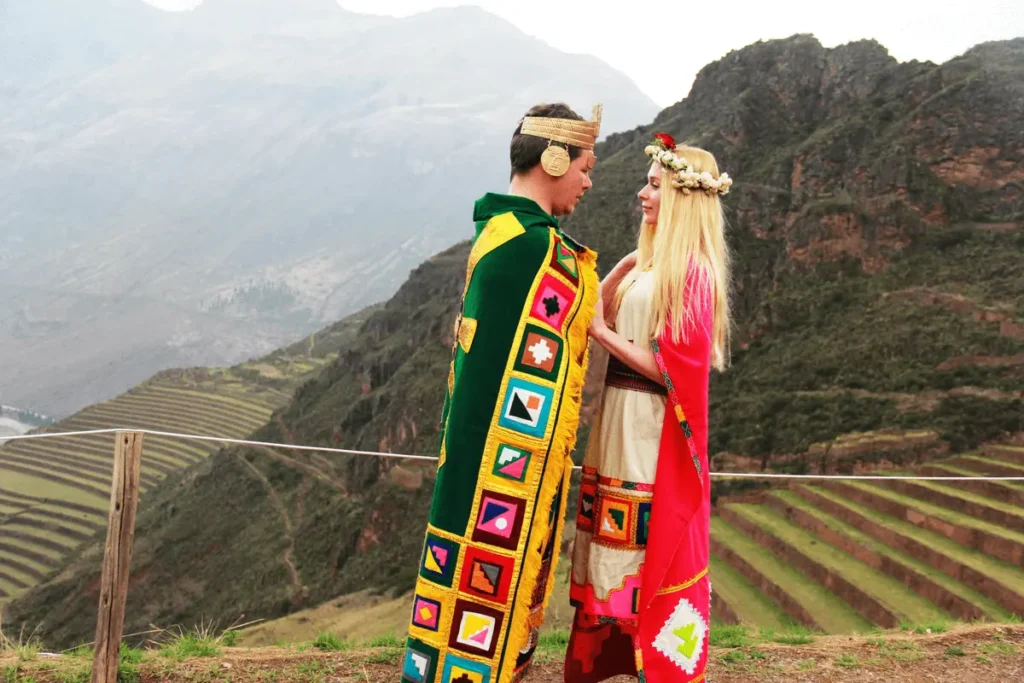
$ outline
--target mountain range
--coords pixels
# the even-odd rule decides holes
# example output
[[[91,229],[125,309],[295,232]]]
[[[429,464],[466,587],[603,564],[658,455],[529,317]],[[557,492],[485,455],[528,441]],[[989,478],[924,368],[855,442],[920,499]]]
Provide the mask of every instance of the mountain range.
[[[713,468],[835,473],[908,466],[1024,431],[1024,39],[980,45],[944,64],[896,61],[876,42],[866,41],[826,49],[812,35],[753,44],[703,68],[689,96],[635,131],[612,135],[598,146],[593,189],[564,227],[569,233],[598,250],[602,272],[633,248],[641,214],[635,196],[647,172],[643,146],[659,131],[710,150],[736,182],[725,200],[734,265],[735,341],[729,370],[712,377],[709,451]],[[140,511],[126,631],[144,630],[151,625],[272,618],[365,588],[401,595],[413,585],[433,483],[432,465],[355,456],[330,456],[229,447],[153,490]],[[260,440],[435,455],[441,402],[469,246],[464,240],[421,264],[385,305],[367,315],[333,360],[255,435]],[[99,567],[95,544],[87,544],[62,574],[10,604],[6,622],[36,628],[55,642],[71,644],[92,635]],[[585,397],[584,424],[575,458],[580,458],[601,377],[600,354],[596,354]],[[743,485],[715,482],[714,499],[743,490]]]
[[[627,130],[650,119],[658,109],[627,77],[591,56],[565,54],[475,7],[439,9],[400,19],[348,13],[331,0],[208,0],[192,12],[166,13],[137,0],[6,0],[0,7],[0,371],[0,396],[7,402],[59,417],[125,390],[162,368],[230,364],[262,354],[391,295],[417,263],[470,234],[472,201],[483,192],[507,186],[507,142],[520,116],[536,102],[566,101],[587,116],[593,103],[605,104],[604,132]]]

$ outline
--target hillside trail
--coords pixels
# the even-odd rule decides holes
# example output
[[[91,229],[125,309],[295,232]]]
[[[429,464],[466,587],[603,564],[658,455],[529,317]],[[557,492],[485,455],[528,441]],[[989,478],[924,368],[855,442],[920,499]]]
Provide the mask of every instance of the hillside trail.
[[[308,455],[308,460],[304,458],[301,452],[291,448],[292,456],[285,455],[274,449],[262,448],[263,452],[284,464],[300,471],[345,494],[349,493],[343,479],[335,477],[332,473],[335,465],[330,460],[315,452]],[[275,422],[288,444],[294,444],[299,443],[294,432],[289,428],[280,415],[276,415]],[[315,466],[314,462],[324,467],[324,471]]]
[[[953,681],[977,683],[1005,683],[1024,680],[1024,624],[961,626],[941,634],[886,632],[870,635],[816,637],[811,643],[796,645],[765,643],[736,648],[712,647],[707,680],[716,683],[823,683],[827,682],[860,683],[935,683]],[[400,647],[387,647],[331,652],[308,649],[300,652],[292,648],[224,648],[219,656],[177,661],[157,654],[147,655],[140,666],[139,683],[195,683],[199,682],[262,683],[269,681],[294,681],[298,683],[389,683],[399,680]],[[80,658],[39,656],[34,660],[20,663],[15,654],[0,655],[0,671],[17,676],[4,681],[54,683],[77,679],[86,665]],[[539,650],[538,661],[525,683],[562,683],[561,650]],[[625,683],[636,679],[619,676],[608,683]]]
[[[294,590],[300,590],[302,585],[297,569],[292,559],[295,543],[295,527],[284,503],[281,499],[273,485],[265,475],[242,455],[236,454],[237,460],[251,472],[255,478],[259,480],[267,491],[271,504],[280,514],[286,537],[289,543],[282,556],[282,561],[288,569],[292,585]]]

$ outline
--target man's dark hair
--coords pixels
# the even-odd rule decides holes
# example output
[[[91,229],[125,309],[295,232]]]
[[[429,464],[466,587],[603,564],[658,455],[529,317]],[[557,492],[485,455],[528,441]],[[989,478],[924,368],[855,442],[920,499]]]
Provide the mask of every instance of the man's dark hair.
[[[522,124],[520,122],[513,135],[510,146],[511,176],[528,172],[540,163],[541,156],[548,146],[548,140],[532,135],[525,135],[521,133]],[[585,120],[564,103],[535,105],[523,117],[537,117]],[[568,149],[570,160],[574,160],[582,154],[583,149],[569,144]]]

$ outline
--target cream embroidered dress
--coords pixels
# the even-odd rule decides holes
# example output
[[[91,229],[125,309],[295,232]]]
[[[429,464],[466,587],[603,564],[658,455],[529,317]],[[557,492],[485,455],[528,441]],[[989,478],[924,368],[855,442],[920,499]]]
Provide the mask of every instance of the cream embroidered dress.
[[[584,463],[581,487],[581,507],[574,550],[571,593],[573,603],[591,616],[630,622],[636,620],[641,566],[644,560],[653,489],[666,407],[665,390],[611,357],[599,413],[592,430]],[[654,276],[650,271],[642,273],[624,296],[615,320],[616,331],[622,337],[646,349],[651,349],[650,337]]]

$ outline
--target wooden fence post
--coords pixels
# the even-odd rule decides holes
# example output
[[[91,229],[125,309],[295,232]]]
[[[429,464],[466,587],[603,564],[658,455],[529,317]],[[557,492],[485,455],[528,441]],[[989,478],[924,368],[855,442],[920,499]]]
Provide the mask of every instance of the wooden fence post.
[[[123,634],[128,583],[138,501],[143,434],[139,432],[117,432],[116,436],[109,517],[103,564],[91,683],[116,683],[121,639]]]

